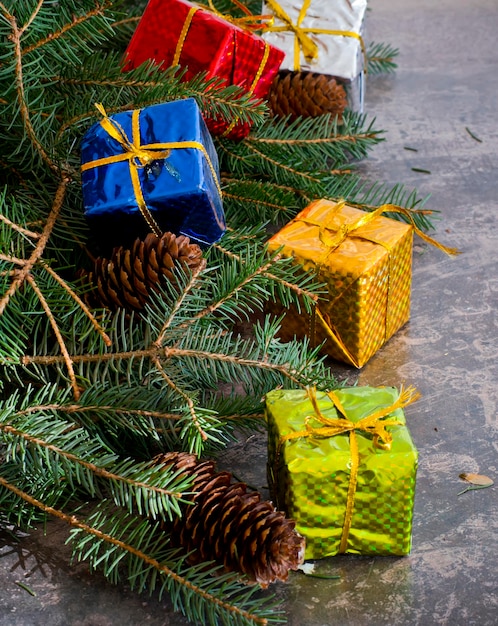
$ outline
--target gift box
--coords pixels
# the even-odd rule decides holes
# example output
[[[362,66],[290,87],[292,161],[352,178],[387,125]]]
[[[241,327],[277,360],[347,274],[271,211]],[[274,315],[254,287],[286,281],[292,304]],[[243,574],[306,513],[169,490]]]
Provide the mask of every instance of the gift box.
[[[211,138],[195,100],[186,99],[108,116],[101,106],[102,121],[93,125],[84,135],[81,146],[82,180],[85,215],[101,253],[107,252],[115,246],[129,246],[138,237],[144,237],[150,230],[159,235],[167,231],[185,235],[198,243],[208,245],[218,240],[225,230],[225,225],[219,177],[218,158]]]
[[[323,350],[332,357],[359,368],[365,364],[409,318],[410,309],[413,226],[380,215],[389,205],[368,214],[343,203],[319,199],[309,205],[269,240],[269,250],[281,249],[282,256],[291,257],[307,271],[313,271],[326,286],[327,295],[321,298],[310,314],[292,307],[287,309],[280,332],[283,339],[288,340],[307,335],[313,345],[323,344]],[[277,303],[275,312],[279,313],[283,310]]]
[[[188,80],[201,72],[206,72],[208,79],[216,76],[223,79],[224,84],[240,86],[255,97],[261,98],[266,95],[285,54],[250,31],[237,25],[237,20],[229,21],[207,9],[183,0],[150,0],[126,51],[125,71],[134,68],[150,59],[166,68],[179,65],[186,70],[184,79]],[[237,139],[247,135],[250,129],[249,124],[235,121],[229,125],[223,120],[205,116],[210,132],[233,139]],[[238,24],[247,24],[247,21],[240,20]]]
[[[264,0],[262,12],[274,15],[274,23],[266,27],[263,38],[286,53],[281,68],[296,71],[309,71],[330,75],[343,84],[348,95],[348,107],[354,111],[363,112],[364,95],[365,50],[363,40],[364,23],[368,0],[302,0],[298,2],[287,0]]]
[[[407,555],[411,548],[412,523],[418,455],[407,428],[403,408],[419,397],[413,388],[399,391],[391,387],[353,387],[325,393],[314,390],[275,390],[266,394],[266,413],[268,425],[268,476],[271,493],[277,507],[296,521],[296,530],[306,538],[305,559],[314,559],[345,553],[372,555]]]

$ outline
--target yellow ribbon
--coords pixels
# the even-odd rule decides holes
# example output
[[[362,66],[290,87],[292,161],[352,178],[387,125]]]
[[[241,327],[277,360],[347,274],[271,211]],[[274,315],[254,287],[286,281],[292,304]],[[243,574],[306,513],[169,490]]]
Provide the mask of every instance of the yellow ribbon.
[[[202,152],[211,171],[216,186],[221,198],[222,192],[214,166],[204,145],[197,141],[188,141],[141,144],[140,129],[140,109],[132,110],[132,137],[130,141],[120,124],[108,116],[102,103],[95,103],[96,107],[103,117],[100,123],[106,132],[122,146],[124,153],[98,159],[83,164],[81,168],[84,171],[101,166],[124,161],[128,161],[131,180],[136,201],[140,211],[150,228],[156,235],[161,236],[162,232],[147,206],[144,198],[138,173],[138,169],[145,166],[153,161],[167,159],[170,155],[172,149],[196,149]]]
[[[408,218],[410,224],[414,231],[420,238],[449,255],[454,256],[460,254],[460,251],[456,248],[445,246],[426,234],[417,227],[413,215],[413,210],[391,204],[384,204],[376,209],[363,215],[353,222],[348,224],[344,224],[337,230],[330,226],[330,221],[323,224],[307,218],[298,218],[298,220],[320,228],[319,235],[320,240],[329,248],[326,252],[326,255],[339,247],[350,235],[371,241],[369,237],[357,232],[361,227],[365,226],[384,213],[389,212],[401,214]],[[347,202],[341,199],[336,204],[334,208],[334,213],[337,213]],[[331,230],[335,231],[334,235],[329,234]]]
[[[315,388],[308,388],[307,393],[315,414],[305,417],[305,429],[289,433],[280,437],[277,452],[277,460],[279,455],[281,446],[287,441],[305,437],[328,438],[349,432],[351,459],[351,469],[347,496],[345,516],[343,526],[339,549],[339,553],[345,553],[351,526],[360,460],[356,431],[373,435],[373,445],[379,449],[389,450],[392,442],[392,434],[387,430],[388,426],[404,425],[400,420],[383,420],[397,409],[403,408],[417,400],[421,396],[412,385],[405,389],[401,388],[398,399],[391,405],[380,409],[360,420],[355,422],[350,419],[338,397],[334,392],[326,392],[326,394],[341,417],[337,418],[329,418],[323,415],[317,401]],[[317,421],[323,426],[315,427],[310,425],[310,421]]]
[[[308,62],[312,61],[318,57],[318,47],[308,33],[349,37],[357,39],[360,43],[364,59],[364,69],[366,73],[367,59],[365,44],[360,34],[353,31],[302,27],[301,25],[311,4],[311,0],[304,0],[296,24],[293,24],[292,20],[277,0],[266,0],[274,14],[280,20],[285,24],[281,26],[275,26],[271,24],[264,27],[264,31],[271,32],[293,32],[295,37],[294,42],[294,71],[300,71],[300,55],[301,51]]]

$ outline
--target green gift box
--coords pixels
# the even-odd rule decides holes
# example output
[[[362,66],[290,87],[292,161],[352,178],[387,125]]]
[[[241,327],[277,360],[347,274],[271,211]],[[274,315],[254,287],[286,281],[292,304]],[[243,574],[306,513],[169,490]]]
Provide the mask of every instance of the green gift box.
[[[311,388],[306,390],[275,390],[266,394],[266,411],[268,426],[268,473],[270,489],[277,506],[296,521],[296,530],[306,538],[305,559],[316,559],[343,553],[370,555],[407,555],[411,548],[412,523],[418,454],[406,425],[403,408],[416,399],[419,394],[411,387],[401,391],[391,387],[352,387],[330,392],[320,392]]]

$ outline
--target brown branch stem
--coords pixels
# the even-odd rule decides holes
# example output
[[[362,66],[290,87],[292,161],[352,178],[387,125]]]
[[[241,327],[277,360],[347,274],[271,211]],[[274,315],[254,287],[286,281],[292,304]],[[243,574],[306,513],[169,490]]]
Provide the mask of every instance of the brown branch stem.
[[[191,398],[175,384],[173,380],[166,374],[159,358],[156,356],[151,359],[155,366],[166,383],[173,391],[181,396],[187,405],[195,427],[199,433],[203,441],[207,441],[208,437],[207,435],[200,425],[196,412],[194,404]]]
[[[77,355],[72,356],[73,363],[87,363],[117,360],[151,358],[156,365],[161,357],[165,359],[182,358],[191,358],[230,362],[236,365],[279,372],[302,388],[303,384],[295,377],[295,372],[290,370],[286,366],[269,363],[264,363],[260,361],[199,350],[175,348],[160,348],[153,347],[142,350],[114,353]],[[31,364],[50,365],[57,365],[63,363],[64,359],[60,355],[46,356],[33,356],[25,355],[22,359],[22,364],[27,366]]]
[[[296,175],[314,182],[319,182],[319,179],[304,173],[289,166],[284,165],[283,163],[269,157],[262,152],[256,149],[248,140],[244,139],[243,141],[248,148],[250,150],[259,156],[259,157],[277,167],[287,171],[291,172]]]
[[[33,406],[21,411],[16,412],[19,415],[25,415],[33,413],[49,411],[58,411],[62,413],[70,414],[102,411],[135,415],[142,417],[164,420],[169,420],[176,421],[181,419],[181,415],[174,413],[165,413],[158,411],[152,411],[140,409],[135,409],[110,405],[89,405],[73,404],[69,405],[59,404],[49,404]]]
[[[35,19],[41,8],[44,0],[38,0],[38,3],[30,17],[26,23],[19,31],[20,37],[26,31]]]
[[[21,50],[21,54],[24,55],[29,53],[49,43],[62,37],[62,36],[73,28],[98,15],[102,15],[107,8],[111,6],[112,2],[109,0],[105,0],[105,1],[96,5],[95,9],[84,14],[78,17],[74,16],[72,21],[66,24],[60,29],[51,33],[44,38],[31,45]]]
[[[189,282],[178,298],[170,314],[163,325],[156,340],[154,341],[154,345],[160,348],[162,345],[164,338],[166,332],[174,318],[177,312],[181,307],[185,299],[197,282],[199,276],[206,267],[206,260],[204,258],[199,265],[194,271]]]
[[[0,220],[9,226],[14,230],[33,239],[39,239],[41,235],[40,233],[37,233],[22,227],[19,225],[13,222],[4,215],[0,214]]]
[[[67,292],[75,301],[91,322],[95,329],[101,336],[105,344],[109,347],[112,345],[112,341],[102,327],[98,322],[93,314],[87,306],[68,284],[46,263],[42,262],[44,268]]]
[[[61,181],[55,195],[52,207],[41,235],[35,248],[29,259],[28,258],[22,269],[17,272],[11,284],[0,300],[0,315],[2,315],[10,299],[24,281],[33,267],[43,255],[44,250],[55,224],[62,207],[67,187],[71,179],[65,176]]]
[[[30,273],[26,274],[26,279],[37,296],[48,318],[53,330],[62,353],[71,383],[75,400],[79,399],[81,392],[78,386],[71,357],[57,323],[48,303],[33,277]]]

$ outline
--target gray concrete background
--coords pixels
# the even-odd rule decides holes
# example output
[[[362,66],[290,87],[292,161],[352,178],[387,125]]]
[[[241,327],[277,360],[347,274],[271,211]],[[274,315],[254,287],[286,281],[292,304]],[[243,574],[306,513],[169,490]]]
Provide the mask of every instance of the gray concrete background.
[[[436,234],[442,242],[459,247],[463,254],[453,259],[418,241],[415,246],[411,321],[358,373],[337,365],[337,374],[366,385],[415,384],[424,397],[406,410],[408,422],[420,454],[412,554],[403,558],[337,557],[318,562],[318,573],[340,576],[332,581],[293,574],[288,584],[275,585],[272,590],[283,600],[290,626],[354,626],[407,625],[492,626],[498,624],[497,530],[498,524],[497,486],[457,496],[463,485],[457,476],[462,472],[481,472],[497,480],[498,388],[498,122],[498,0],[371,0],[367,24],[369,40],[389,42],[400,49],[399,68],[394,76],[369,78],[367,85],[367,111],[377,118],[377,127],[386,130],[386,139],[360,167],[368,179],[415,186],[421,195],[432,194],[428,206],[441,211]],[[167,602],[134,595],[125,587],[112,587],[99,577],[89,575],[84,565],[70,566],[64,531],[56,522],[48,524],[45,537],[42,530],[15,543],[8,534],[0,534],[0,626],[131,626],[138,624],[157,626],[182,626],[187,623],[181,616],[172,614]],[[224,454],[223,464],[253,485],[265,488],[265,437],[253,437]],[[467,133],[466,126],[483,141],[478,142]],[[431,174],[413,172],[412,167],[430,170]],[[17,583],[26,584],[36,595],[32,596]]]

